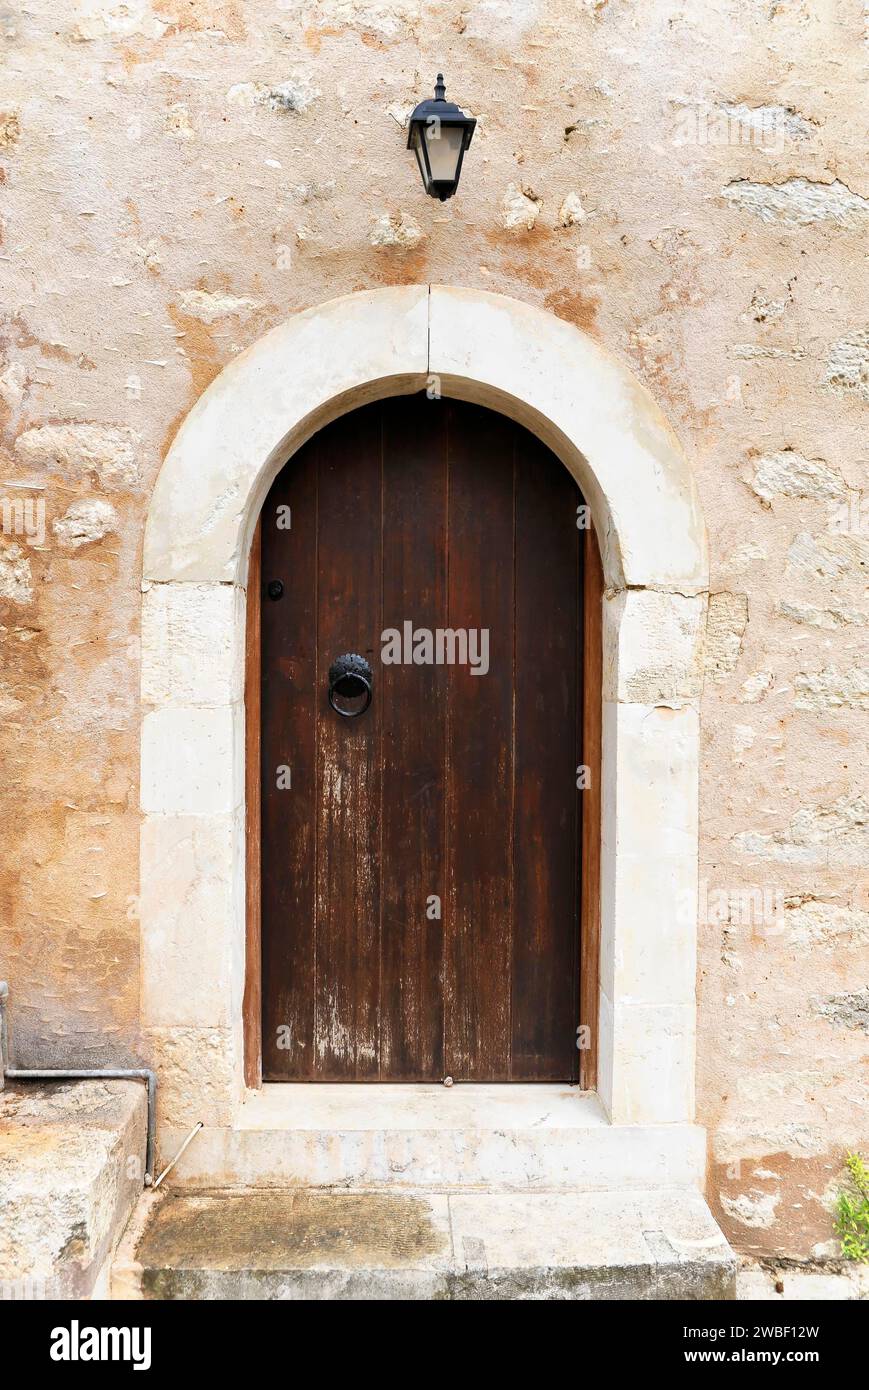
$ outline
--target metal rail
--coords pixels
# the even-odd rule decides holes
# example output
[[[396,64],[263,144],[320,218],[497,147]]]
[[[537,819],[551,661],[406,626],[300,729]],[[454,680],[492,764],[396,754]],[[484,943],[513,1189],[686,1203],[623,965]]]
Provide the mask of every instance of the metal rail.
[[[147,1088],[147,1132],[144,1186],[149,1187],[153,1184],[154,1168],[156,1114],[156,1093],[157,1083],[155,1071],[147,1068],[62,1069],[40,1069],[11,1067],[9,1063],[7,1017],[8,983],[0,980],[0,1091],[4,1085],[4,1078],[14,1081],[54,1081],[91,1079],[110,1080],[134,1080],[145,1081]]]

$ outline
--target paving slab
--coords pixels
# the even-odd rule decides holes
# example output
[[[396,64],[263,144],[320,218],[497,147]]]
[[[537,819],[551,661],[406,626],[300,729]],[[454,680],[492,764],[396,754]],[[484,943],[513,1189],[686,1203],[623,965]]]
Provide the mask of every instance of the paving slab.
[[[641,1193],[457,1193],[305,1190],[146,1194],[113,1268],[113,1297],[128,1299],[421,1300],[734,1298],[736,1261],[696,1188]]]

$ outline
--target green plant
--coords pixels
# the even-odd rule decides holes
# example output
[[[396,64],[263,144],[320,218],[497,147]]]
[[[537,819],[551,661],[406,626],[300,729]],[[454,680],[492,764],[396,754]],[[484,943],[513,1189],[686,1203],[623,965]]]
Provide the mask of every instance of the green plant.
[[[859,1154],[853,1153],[846,1156],[846,1166],[853,1185],[853,1191],[839,1193],[836,1206],[836,1230],[841,1239],[841,1251],[844,1258],[864,1262],[869,1261],[869,1170]]]

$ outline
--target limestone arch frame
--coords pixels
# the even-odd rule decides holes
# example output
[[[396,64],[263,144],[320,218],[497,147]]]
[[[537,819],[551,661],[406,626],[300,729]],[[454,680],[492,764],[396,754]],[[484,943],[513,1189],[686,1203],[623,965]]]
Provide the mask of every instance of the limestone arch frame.
[[[591,507],[604,567],[600,1000],[598,1093],[612,1125],[693,1123],[700,657],[708,576],[705,530],[692,471],[670,426],[647,391],[626,368],[575,327],[537,308],[506,297],[473,290],[421,285],[355,293],[302,312],[267,333],[221,372],[188,414],[163,462],[146,521],[143,567],[140,905],[143,1037],[161,1082],[161,1123],[171,1130],[203,1118],[208,1126],[232,1129],[244,1099],[242,1008],[245,940],[244,699],[245,589],[250,546],[261,505],[278,470],[309,437],[330,420],[370,400],[425,389],[490,406],[538,434],[573,473]]]

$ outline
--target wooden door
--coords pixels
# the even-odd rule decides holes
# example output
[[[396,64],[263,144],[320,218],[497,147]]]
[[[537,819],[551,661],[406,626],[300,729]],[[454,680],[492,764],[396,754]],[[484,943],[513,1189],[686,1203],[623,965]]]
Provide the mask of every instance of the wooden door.
[[[473,405],[414,396],[390,399],[352,412],[318,433],[280,472],[263,507],[261,565],[261,883],[263,1075],[266,1080],[377,1081],[576,1081],[578,1077],[580,845],[581,683],[583,548],[576,512],[583,499],[566,469],[535,437],[502,416]],[[344,718],[329,705],[328,673],[337,656],[358,653],[371,665],[372,699],[365,713]]]

